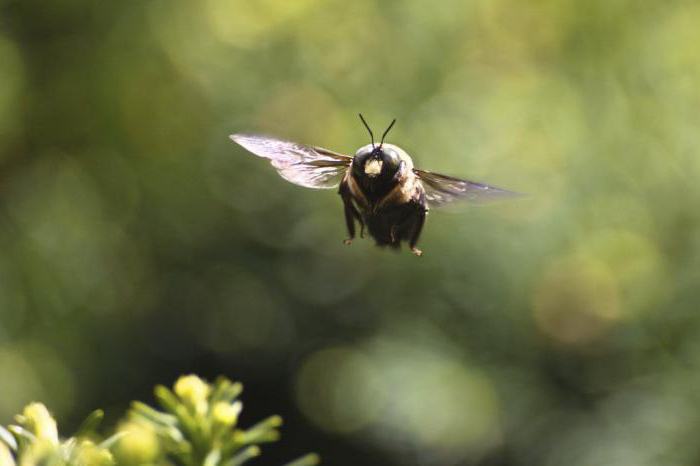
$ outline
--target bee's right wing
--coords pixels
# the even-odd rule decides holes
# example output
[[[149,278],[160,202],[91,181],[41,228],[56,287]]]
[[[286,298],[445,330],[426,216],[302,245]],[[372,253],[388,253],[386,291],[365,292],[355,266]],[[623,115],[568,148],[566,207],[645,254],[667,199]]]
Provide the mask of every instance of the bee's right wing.
[[[235,142],[254,154],[267,159],[283,178],[295,184],[309,188],[322,189],[328,189],[336,187],[352,162],[352,157],[324,149],[276,139],[264,136],[256,135],[233,134],[229,137]]]
[[[522,194],[488,185],[463,179],[453,177],[414,168],[414,172],[421,181],[425,190],[427,200],[429,205],[438,207],[459,200],[465,200],[477,202],[481,202],[521,196]]]

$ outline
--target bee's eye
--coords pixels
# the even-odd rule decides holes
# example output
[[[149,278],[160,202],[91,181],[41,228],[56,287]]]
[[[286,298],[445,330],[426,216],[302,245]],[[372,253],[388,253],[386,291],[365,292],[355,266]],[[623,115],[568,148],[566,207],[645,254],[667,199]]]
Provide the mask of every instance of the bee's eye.
[[[365,163],[372,153],[372,146],[367,146],[358,150],[355,155],[353,164],[355,170],[361,170]]]
[[[390,148],[383,148],[382,153],[383,151],[382,158],[385,164],[390,168],[392,172],[398,169],[400,164],[401,160],[398,154],[394,149]]]

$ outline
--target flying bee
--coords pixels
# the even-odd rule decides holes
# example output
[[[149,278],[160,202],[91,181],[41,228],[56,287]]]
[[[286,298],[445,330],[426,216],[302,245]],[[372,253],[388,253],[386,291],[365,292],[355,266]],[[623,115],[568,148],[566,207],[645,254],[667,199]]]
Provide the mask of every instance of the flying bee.
[[[383,141],[395,123],[395,118],[384,132],[379,144],[375,144],[372,131],[361,114],[360,118],[371,138],[371,143],[358,149],[353,157],[318,147],[309,146],[258,135],[234,134],[229,138],[254,154],[267,159],[283,178],[297,185],[317,189],[330,189],[338,187],[344,206],[345,219],[349,236],[344,242],[349,245],[355,237],[357,221],[360,227],[360,236],[364,237],[365,226],[378,246],[387,246],[398,249],[402,242],[408,242],[411,252],[420,257],[423,252],[416,247],[430,207],[438,207],[460,199],[487,200],[518,195],[516,193],[488,185],[415,168],[410,156],[398,146]]]

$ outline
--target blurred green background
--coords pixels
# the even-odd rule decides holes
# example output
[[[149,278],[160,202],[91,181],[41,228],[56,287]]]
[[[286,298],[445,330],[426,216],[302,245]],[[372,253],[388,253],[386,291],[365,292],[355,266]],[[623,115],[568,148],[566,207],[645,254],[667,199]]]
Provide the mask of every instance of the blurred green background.
[[[132,398],[148,399],[151,387],[192,371],[211,379],[220,373],[246,383],[244,424],[275,412],[286,418],[282,442],[268,449],[261,463],[269,465],[313,449],[332,465],[685,465],[700,462],[697,434],[700,424],[700,183],[700,5],[697,1],[571,0],[393,0],[208,0],[88,1],[0,0],[0,423],[4,424],[30,400],[45,401],[67,430],[92,409],[103,406],[115,422]],[[333,191],[307,191],[282,181],[270,166],[228,141],[230,132],[260,132],[349,153],[369,141],[356,115],[360,110],[379,131],[395,116],[399,121],[388,139],[412,154],[417,166],[532,194],[528,199],[461,209],[453,214],[432,211],[420,245],[425,257],[376,249],[368,239],[346,247],[341,201]]]

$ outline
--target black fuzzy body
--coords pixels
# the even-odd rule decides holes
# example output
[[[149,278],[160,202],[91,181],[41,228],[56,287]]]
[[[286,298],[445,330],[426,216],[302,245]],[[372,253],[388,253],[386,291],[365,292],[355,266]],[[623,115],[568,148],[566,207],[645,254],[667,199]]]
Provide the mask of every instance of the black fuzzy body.
[[[380,247],[400,248],[402,242],[408,242],[409,246],[416,254],[421,252],[415,248],[424,224],[427,212],[425,192],[420,182],[412,171],[404,166],[400,170],[381,174],[375,177],[369,177],[350,169],[340,185],[339,193],[344,200],[346,221],[351,240],[355,235],[355,221],[359,222],[363,232],[366,225],[368,232]]]
[[[377,246],[388,246],[399,249],[402,241],[409,242],[412,248],[417,243],[418,237],[416,236],[414,242],[412,240],[416,234],[418,228],[421,227],[424,220],[425,210],[424,205],[418,200],[413,200],[406,203],[394,205],[389,205],[374,213],[364,213],[363,218],[369,233],[375,239]]]

